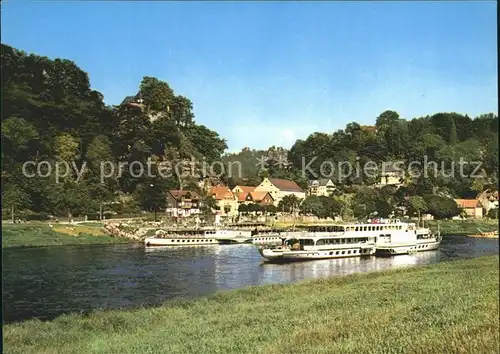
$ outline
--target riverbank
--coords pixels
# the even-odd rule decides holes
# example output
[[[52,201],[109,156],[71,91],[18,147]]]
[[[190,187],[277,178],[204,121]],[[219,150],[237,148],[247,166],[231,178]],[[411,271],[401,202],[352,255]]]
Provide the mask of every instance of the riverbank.
[[[478,234],[480,229],[483,232],[488,232],[498,230],[498,220],[484,219],[479,220],[449,220],[431,221],[425,222],[425,226],[437,231],[438,223],[442,236],[464,236]]]
[[[281,285],[264,285],[239,290],[222,292],[210,297],[192,301],[170,301],[163,306],[145,309],[98,311],[88,315],[63,315],[50,322],[33,320],[4,326],[4,343],[7,353],[45,352],[122,353],[234,353],[295,353],[316,352],[361,353],[399,353],[403,352],[440,353],[492,353],[497,351],[499,338],[498,305],[498,255],[467,260],[447,262],[430,266],[402,269]]]
[[[52,228],[47,224],[43,223],[32,223],[30,224],[2,224],[2,248],[19,247],[34,247],[64,245],[91,244],[102,244],[127,243],[132,242],[128,239],[111,237],[103,232],[101,227],[97,227],[86,225],[74,225],[54,224]]]

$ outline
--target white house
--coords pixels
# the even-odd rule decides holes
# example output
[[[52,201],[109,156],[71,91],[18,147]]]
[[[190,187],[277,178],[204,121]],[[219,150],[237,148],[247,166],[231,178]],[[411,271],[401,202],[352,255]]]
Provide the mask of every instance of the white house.
[[[336,189],[335,185],[332,181],[331,179],[320,179],[316,180],[313,180],[309,181],[308,193],[309,195],[320,196],[331,196],[335,190]]]
[[[303,199],[306,197],[306,193],[293,181],[283,179],[271,178],[264,178],[261,184],[255,188],[255,192],[269,192],[271,196],[274,200],[274,204],[278,205],[279,201],[286,195],[295,195],[298,199]]]

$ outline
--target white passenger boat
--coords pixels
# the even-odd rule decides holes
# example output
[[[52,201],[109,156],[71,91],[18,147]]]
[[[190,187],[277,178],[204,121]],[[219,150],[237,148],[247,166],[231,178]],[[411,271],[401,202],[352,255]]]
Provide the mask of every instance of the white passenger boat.
[[[334,258],[372,255],[376,254],[387,255],[405,254],[414,252],[437,249],[441,240],[440,235],[433,235],[429,229],[419,228],[413,223],[405,223],[398,220],[389,220],[384,222],[361,224],[316,225],[308,226],[302,231],[294,231],[285,233],[286,241],[278,247],[262,247],[258,250],[264,258],[274,261],[289,261],[311,259]]]
[[[439,231],[436,234],[432,233],[430,229],[421,227],[417,227],[415,223],[403,223],[397,220],[394,224],[398,227],[391,232],[386,232],[377,238],[376,251],[376,255],[395,255],[406,254],[424,251],[434,250],[439,248],[442,238]]]
[[[254,230],[252,233],[251,243],[258,245],[281,245],[287,237],[287,233],[276,229],[268,229]]]
[[[242,243],[251,241],[251,231],[239,230],[211,229],[182,229],[180,230],[157,230],[154,237],[149,237],[144,240],[144,244],[148,247],[157,246],[190,246],[218,244]]]
[[[259,248],[260,254],[265,258],[271,261],[278,262],[283,262],[307,260],[333,258],[368,256],[375,254],[375,238],[357,235],[350,235],[338,236],[334,235],[328,236],[311,236],[287,239],[281,246],[270,248],[263,247]]]

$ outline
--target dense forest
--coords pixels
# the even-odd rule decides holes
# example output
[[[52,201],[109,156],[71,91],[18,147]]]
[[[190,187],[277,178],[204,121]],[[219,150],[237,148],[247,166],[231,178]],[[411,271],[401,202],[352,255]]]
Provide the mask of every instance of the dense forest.
[[[2,66],[2,208],[9,216],[11,208],[55,215],[79,215],[96,213],[102,203],[109,204],[116,201],[120,195],[130,196],[122,203],[112,205],[121,213],[130,213],[164,207],[166,190],[179,187],[188,188],[197,180],[183,178],[183,169],[167,178],[160,177],[155,169],[159,165],[152,165],[152,173],[156,178],[145,175],[137,178],[130,175],[130,169],[124,169],[122,175],[100,181],[101,161],[123,162],[128,161],[180,161],[194,157],[199,161],[209,161],[218,160],[227,146],[217,133],[202,125],[196,124],[189,99],[176,94],[167,83],[151,77],[144,77],[135,97],[140,98],[142,107],[135,105],[106,106],[99,92],[91,89],[88,75],[71,61],[58,59],[54,60],[20,51],[2,44],[1,62]],[[51,165],[40,171],[44,176],[49,168],[55,169],[57,161],[67,161],[72,168],[56,183],[54,173],[47,177],[28,178],[23,173],[23,164],[27,161],[47,161]],[[77,178],[84,164],[84,178]]]
[[[152,77],[144,77],[134,97],[135,104],[105,105],[102,94],[91,89],[88,75],[70,60],[52,59],[23,52],[2,44],[2,209],[9,214],[11,209],[33,214],[79,215],[96,213],[103,204],[121,214],[164,208],[166,190],[175,188],[199,190],[198,182],[208,174],[199,163],[221,161],[225,164],[236,161],[241,162],[243,175],[228,175],[227,170],[217,180],[228,185],[243,184],[256,185],[266,176],[295,180],[301,187],[306,188],[308,180],[318,177],[309,171],[321,172],[321,164],[346,162],[363,164],[367,162],[401,161],[406,168],[413,160],[423,164],[415,168],[423,170],[425,161],[436,161],[441,169],[440,174],[416,178],[405,177],[405,186],[397,190],[390,187],[379,190],[369,188],[377,179],[354,174],[342,179],[338,170],[330,176],[337,185],[338,195],[334,201],[309,198],[302,207],[303,211],[331,209],[327,216],[343,214],[345,210],[356,216],[367,214],[371,210],[382,210],[385,215],[412,197],[425,196],[427,203],[439,202],[439,198],[470,198],[487,188],[498,188],[498,115],[489,113],[474,118],[457,113],[439,113],[424,117],[404,119],[397,112],[387,111],[373,118],[375,124],[372,128],[351,122],[344,129],[333,132],[318,132],[298,141],[288,150],[274,146],[265,151],[246,149],[236,154],[224,154],[226,143],[217,133],[195,122],[192,103],[188,98],[176,94],[169,84]],[[136,174],[130,167],[102,181],[101,162],[140,162],[185,161],[195,158],[195,166],[183,164],[166,178],[158,176],[158,164],[152,164],[152,171],[157,177]],[[479,179],[461,175],[451,167],[461,160],[481,162]],[[25,161],[48,161],[37,171],[48,176],[31,178],[22,173]],[[57,182],[53,173],[48,175],[47,169],[54,171],[60,161],[67,161],[69,169],[61,172]],[[266,169],[259,168],[257,158],[268,156]],[[465,174],[471,174],[477,165],[465,164]],[[414,206],[423,202],[413,197],[414,209],[425,210]],[[350,204],[344,200],[346,193],[352,196]],[[33,164],[29,173],[37,172]],[[304,160],[310,168],[304,171]]]

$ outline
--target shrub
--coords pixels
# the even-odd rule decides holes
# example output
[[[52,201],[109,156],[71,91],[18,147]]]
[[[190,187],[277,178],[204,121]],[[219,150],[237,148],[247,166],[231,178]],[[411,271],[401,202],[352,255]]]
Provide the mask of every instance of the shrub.
[[[490,209],[487,214],[487,217],[493,219],[498,219],[499,213],[499,208],[494,208],[496,209]]]

